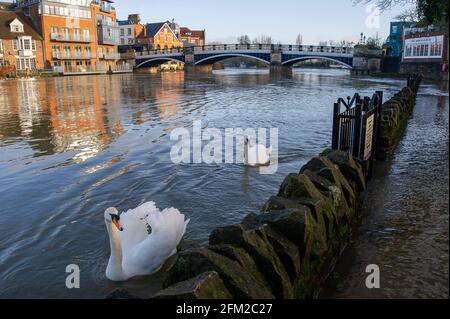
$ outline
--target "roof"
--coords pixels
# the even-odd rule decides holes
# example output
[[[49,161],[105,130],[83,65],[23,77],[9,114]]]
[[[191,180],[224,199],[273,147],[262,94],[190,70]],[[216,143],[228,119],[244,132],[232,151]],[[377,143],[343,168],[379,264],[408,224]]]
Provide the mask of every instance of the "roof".
[[[180,35],[182,36],[197,37],[203,39],[205,39],[205,30],[190,30],[190,29],[185,27],[181,27],[180,30]]]
[[[42,40],[42,38],[33,26],[33,22],[21,12],[16,12],[5,10],[0,10],[0,39],[14,39],[18,37],[23,35],[30,36],[36,40]],[[16,19],[18,19],[24,26],[24,33],[14,33],[10,31],[10,23]]]
[[[146,36],[148,37],[152,37],[156,35],[160,30],[167,22],[160,22],[158,23],[150,23],[146,25]]]

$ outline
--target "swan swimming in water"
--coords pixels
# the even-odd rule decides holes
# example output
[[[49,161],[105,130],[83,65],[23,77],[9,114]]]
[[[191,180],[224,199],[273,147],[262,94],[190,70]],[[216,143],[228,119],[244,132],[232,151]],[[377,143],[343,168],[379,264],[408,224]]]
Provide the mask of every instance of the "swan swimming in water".
[[[245,137],[244,144],[244,165],[253,167],[258,166],[264,166],[270,164],[270,157],[272,152],[272,148],[268,149],[263,145],[259,145],[253,146],[249,138],[250,137]]]
[[[154,202],[148,202],[134,209],[128,211],[120,215],[116,208],[109,208],[105,211],[104,216],[105,222],[110,240],[111,254],[106,271],[106,277],[113,281],[125,281],[136,276],[150,275],[160,270],[166,260],[177,252],[177,247],[185,233],[189,220],[185,220],[185,216],[176,209],[171,208],[160,211],[156,206]]]

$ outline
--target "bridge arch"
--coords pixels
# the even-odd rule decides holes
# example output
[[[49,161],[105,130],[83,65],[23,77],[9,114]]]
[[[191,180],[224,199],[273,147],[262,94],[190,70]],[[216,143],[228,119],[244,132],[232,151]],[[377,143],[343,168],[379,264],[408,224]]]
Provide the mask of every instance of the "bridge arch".
[[[320,56],[319,55],[317,56],[302,56],[289,59],[283,62],[282,65],[293,65],[298,62],[308,60],[315,59],[322,60],[326,60],[334,62],[344,66],[350,69],[353,69],[352,61],[352,58],[336,58]],[[342,61],[341,60],[341,59],[349,62],[349,63]]]
[[[246,53],[225,53],[221,54],[208,54],[208,56],[204,57],[203,56],[199,58],[199,60],[195,62],[195,65],[207,64],[211,64],[225,60],[230,58],[241,57],[255,59],[268,65],[270,64],[270,53],[269,55],[268,53],[266,58],[265,54],[256,53],[252,54],[253,53],[244,54]]]
[[[139,64],[136,65],[136,68],[140,68],[145,66],[147,63],[148,65],[147,66],[157,66],[171,61],[173,62],[182,63],[184,64],[185,62],[180,59],[173,58],[167,57],[159,57],[155,58],[152,58],[139,63]]]

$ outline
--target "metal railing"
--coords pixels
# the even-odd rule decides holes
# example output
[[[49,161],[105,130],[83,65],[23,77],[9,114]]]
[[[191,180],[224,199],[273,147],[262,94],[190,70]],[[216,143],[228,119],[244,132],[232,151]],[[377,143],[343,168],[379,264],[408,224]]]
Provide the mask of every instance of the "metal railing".
[[[72,74],[95,73],[106,73],[110,71],[113,72],[119,72],[132,71],[133,67],[128,63],[110,66],[101,63],[94,66],[92,65],[82,65],[74,66],[76,65],[60,66],[53,66],[53,72],[61,74]]]
[[[52,33],[51,35],[51,39],[52,41],[69,42],[79,42],[88,43],[92,42],[90,36],[73,35],[67,34],[58,34]]]
[[[58,52],[52,52],[52,58],[54,59],[63,60],[80,59],[78,60],[90,59],[94,59],[96,58],[96,54],[94,53],[72,53],[62,52],[64,53]]]
[[[181,53],[179,54],[192,53],[197,54],[206,52],[223,51],[260,51],[281,52],[302,52],[319,53],[342,54],[353,54],[354,50],[352,47],[324,46],[291,45],[273,44],[220,44],[214,45],[196,46],[180,48],[160,49],[155,49],[145,50],[142,52],[136,52],[136,56],[157,55],[172,54]]]
[[[332,147],[335,150],[345,151],[364,162],[368,163],[368,178],[371,178],[373,163],[376,156],[376,152],[379,133],[381,120],[381,114],[383,102],[383,92],[378,91],[371,97],[366,97],[362,98],[357,92],[353,97],[347,97],[347,99],[340,98],[334,105],[333,122]],[[341,113],[342,106],[346,109]]]

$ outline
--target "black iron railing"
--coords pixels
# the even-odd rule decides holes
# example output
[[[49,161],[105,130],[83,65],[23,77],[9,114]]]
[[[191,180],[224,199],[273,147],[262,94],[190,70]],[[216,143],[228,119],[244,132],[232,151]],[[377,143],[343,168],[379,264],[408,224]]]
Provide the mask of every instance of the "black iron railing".
[[[379,129],[383,99],[383,92],[378,91],[371,97],[362,97],[358,94],[346,99],[340,98],[334,105],[333,128],[332,149],[344,151],[350,154],[368,164],[368,171],[369,179],[371,174],[377,146],[377,137],[379,133]],[[343,106],[346,109],[341,112]]]

